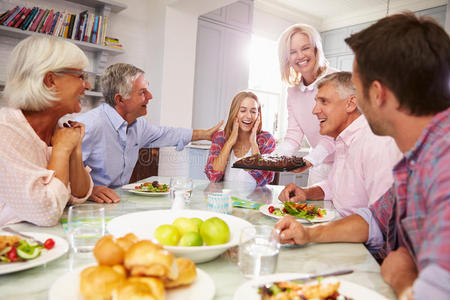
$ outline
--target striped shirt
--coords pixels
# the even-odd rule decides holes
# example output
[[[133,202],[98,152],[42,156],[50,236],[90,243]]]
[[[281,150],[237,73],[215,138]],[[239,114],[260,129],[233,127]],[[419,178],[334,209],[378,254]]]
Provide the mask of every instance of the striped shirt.
[[[212,143],[206,166],[204,171],[206,175],[211,182],[217,182],[222,181],[224,176],[224,172],[220,171],[214,170],[212,165],[214,161],[219,155],[226,141],[225,135],[225,131],[218,131],[213,135],[212,139]],[[274,138],[269,132],[261,131],[257,136],[257,141],[259,148],[260,154],[267,154],[273,152],[276,143]],[[267,184],[273,181],[274,176],[274,172],[257,170],[253,170],[248,172],[255,180],[257,185],[259,186]]]

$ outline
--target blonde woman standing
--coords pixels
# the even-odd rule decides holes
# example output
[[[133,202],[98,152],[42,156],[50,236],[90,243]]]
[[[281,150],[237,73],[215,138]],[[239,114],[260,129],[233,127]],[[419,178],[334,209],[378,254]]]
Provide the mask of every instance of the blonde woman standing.
[[[312,113],[315,103],[315,97],[317,93],[316,83],[323,77],[338,70],[329,67],[323,52],[320,34],[311,26],[304,24],[296,24],[286,29],[280,37],[278,46],[280,70],[282,81],[289,85],[287,92],[288,126],[287,132],[283,142],[275,150],[276,154],[293,155],[301,148],[302,141],[305,136],[312,148],[309,154],[305,156],[306,166],[293,172],[303,172],[310,167],[308,186],[326,179],[333,162],[334,142],[332,138],[320,135],[320,126],[327,119],[321,120],[317,119]]]

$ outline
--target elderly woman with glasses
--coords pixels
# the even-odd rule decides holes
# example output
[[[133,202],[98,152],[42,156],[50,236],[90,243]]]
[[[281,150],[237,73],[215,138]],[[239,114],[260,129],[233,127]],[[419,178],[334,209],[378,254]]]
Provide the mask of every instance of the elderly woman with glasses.
[[[85,80],[83,69],[88,66],[88,60],[85,54],[75,45],[67,41],[48,37],[29,37],[18,44],[12,52],[7,69],[7,77],[2,102],[7,102],[7,107],[0,109],[0,172],[0,225],[24,221],[40,226],[52,226],[58,222],[67,203],[82,203],[88,198],[92,190],[93,184],[88,171],[84,166],[82,160],[81,142],[84,136],[84,124],[74,122],[64,123],[63,128],[58,128],[58,121],[63,115],[79,112],[81,108],[80,98],[90,86]]]

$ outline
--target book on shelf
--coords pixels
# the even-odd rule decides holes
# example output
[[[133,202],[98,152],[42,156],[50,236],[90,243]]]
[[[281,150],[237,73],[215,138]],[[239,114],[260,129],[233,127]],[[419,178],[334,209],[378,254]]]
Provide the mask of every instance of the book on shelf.
[[[43,15],[39,23],[36,28],[35,32],[40,32],[40,31],[44,25],[45,22],[48,16],[49,12],[49,10],[45,10]]]
[[[12,27],[14,27],[16,23],[20,20],[21,17],[24,13],[26,11],[26,7],[23,7],[16,15],[8,24],[7,26]]]
[[[107,22],[108,20],[106,16],[104,16],[103,19],[103,27],[100,43],[100,45],[104,45],[106,33],[107,26]]]
[[[9,16],[11,12],[11,10],[8,10],[6,11],[0,15],[0,24],[3,24],[3,20],[4,22]]]
[[[77,14],[72,14],[66,10],[60,12],[52,9],[48,9],[37,7],[28,8],[23,5],[19,5],[0,13],[0,25],[59,37],[86,42],[118,49],[124,49],[118,40],[107,36],[108,20],[107,16],[97,15],[87,10],[81,12]]]
[[[36,15],[39,11],[39,8],[35,6],[27,18],[24,22],[24,23],[21,27],[22,30],[27,30],[31,24],[33,19],[34,19]]]
[[[31,11],[31,9],[26,9],[26,11],[22,14],[21,15],[18,21],[14,24],[14,28],[19,28],[24,21],[27,17]]]
[[[18,6],[15,7],[9,15],[7,19],[1,24],[7,26],[8,26],[9,23],[15,18],[18,13],[22,10],[23,6],[18,5]]]
[[[94,22],[95,16],[95,15],[91,13],[91,14],[88,13],[86,17],[87,21],[85,36],[83,38],[84,41],[90,41],[90,38],[92,34],[92,27]]]
[[[43,9],[39,9],[39,12],[33,23],[29,28],[29,31],[36,31],[36,29],[41,20],[43,16],[45,11]]]
[[[75,38],[76,33],[77,31],[79,20],[79,15],[75,15],[75,20],[73,26],[74,26],[72,32],[72,34],[70,38],[74,40]]]
[[[38,32],[42,33],[46,32],[47,29],[49,25],[49,23],[53,18],[53,10],[50,10],[50,11],[47,16],[45,22],[44,20],[43,25],[40,31]]]
[[[90,41],[86,40],[86,35],[87,23],[89,14],[87,11],[84,16],[84,17],[81,30],[80,36],[80,40],[83,41],[88,42]]]
[[[57,24],[60,13],[58,12],[56,12],[52,21],[52,23],[49,27],[48,33],[47,31],[46,34],[48,34],[52,35],[55,29],[56,25]]]

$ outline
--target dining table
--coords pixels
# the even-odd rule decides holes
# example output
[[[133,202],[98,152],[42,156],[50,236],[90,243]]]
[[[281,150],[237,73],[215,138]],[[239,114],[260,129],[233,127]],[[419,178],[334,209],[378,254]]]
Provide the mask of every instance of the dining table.
[[[380,272],[380,266],[363,243],[338,243],[309,244],[301,246],[291,245],[282,245],[280,249],[276,273],[306,273],[315,274],[346,269],[353,269],[353,273],[339,277],[346,281],[352,282],[372,290],[389,299],[396,299],[391,287],[384,282]],[[16,300],[31,299],[41,300],[48,299],[49,291],[53,283],[59,278],[67,273],[84,266],[95,264],[93,253],[75,253],[70,247],[68,252],[56,259],[45,264],[29,269],[0,275],[0,299]],[[205,180],[193,180],[193,188],[191,200],[185,205],[185,209],[208,210],[208,205],[207,201],[209,193],[220,192],[224,189],[230,189],[232,197],[239,199],[266,204],[279,204],[278,196],[285,186],[277,185],[268,185],[261,187],[256,187],[248,183],[238,182],[227,182],[211,183]],[[215,287],[215,299],[219,300],[232,299],[236,291],[246,280],[240,271],[237,261],[236,247],[230,249],[217,258],[211,261],[197,264],[197,267],[207,273],[213,280]],[[169,195],[154,197],[138,195],[120,187],[114,190],[120,196],[120,202],[112,204],[94,204],[104,207],[106,221],[125,214],[150,210],[170,209],[173,204]],[[68,240],[67,227],[67,216],[68,208],[67,206],[60,221],[56,226],[46,227],[39,227],[26,222],[8,225],[13,229],[23,232],[31,232],[51,234]],[[231,215],[243,219],[255,225],[265,225],[274,226],[278,220],[272,217],[264,215],[257,209],[233,207]],[[160,183],[169,184],[170,178],[157,176],[144,179],[139,182],[151,182],[156,180]],[[309,201],[315,205],[329,209],[334,209],[331,201]],[[337,213],[335,219],[341,218]],[[85,203],[95,203],[89,201]]]

